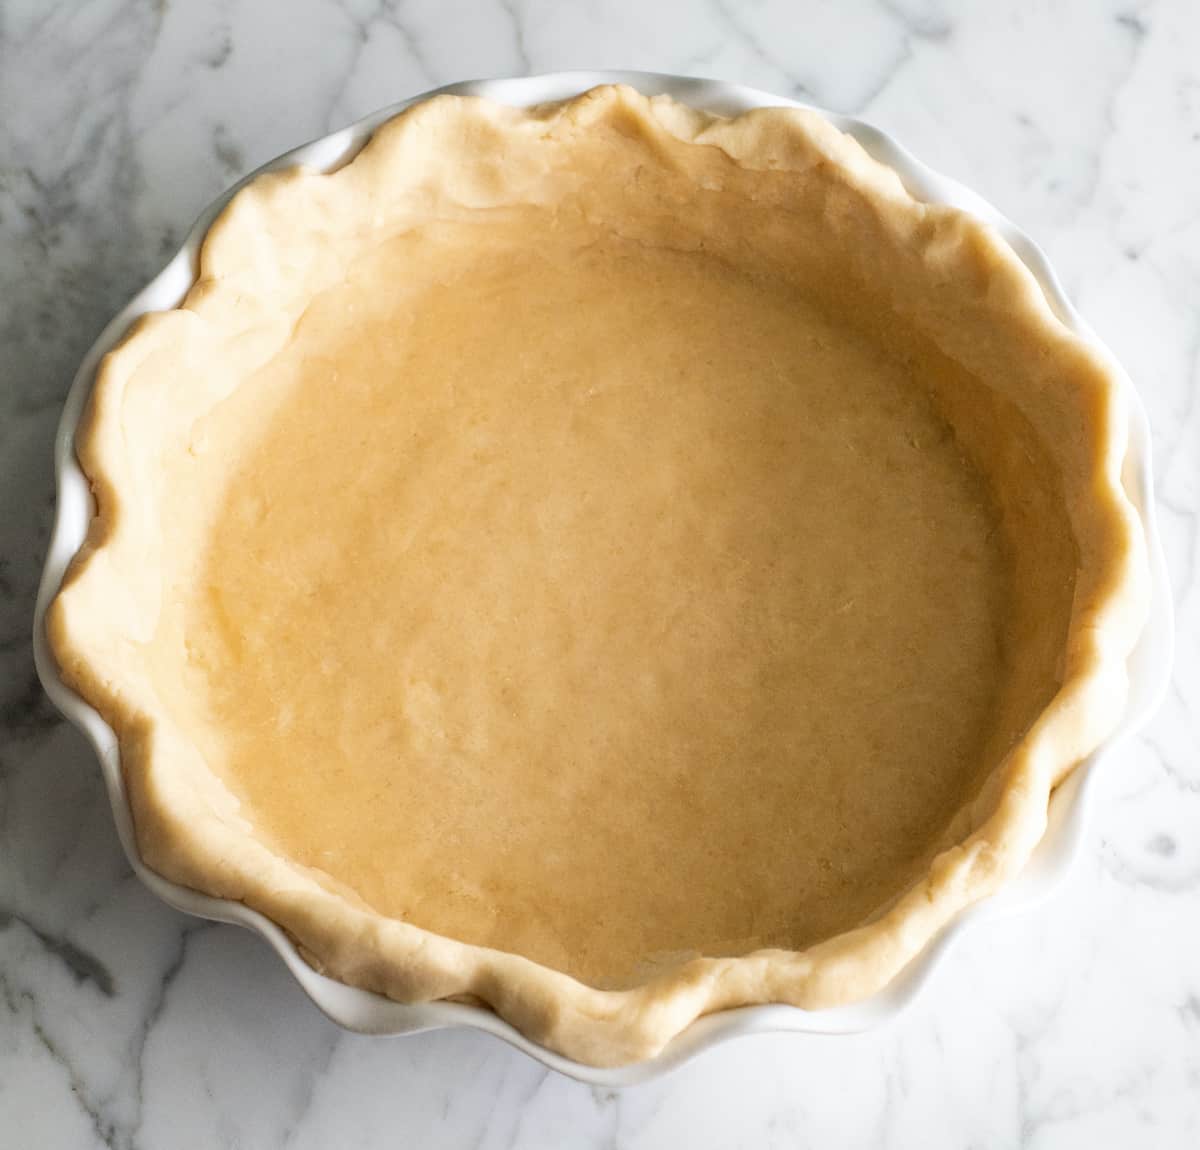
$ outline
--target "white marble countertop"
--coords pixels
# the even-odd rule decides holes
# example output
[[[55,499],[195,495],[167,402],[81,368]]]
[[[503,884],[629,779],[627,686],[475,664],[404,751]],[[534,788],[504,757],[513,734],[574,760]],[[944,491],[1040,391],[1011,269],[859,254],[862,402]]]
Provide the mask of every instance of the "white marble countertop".
[[[1198,1146],[1200,1133],[1200,307],[1200,7],[1191,0],[1025,2],[718,0],[486,0],[306,0],[302,3],[3,0],[0,4],[0,1145],[6,1148],[529,1146]],[[659,1082],[614,1094],[556,1077],[491,1038],[459,1032],[374,1041],[340,1032],[313,1009],[265,946],[239,930],[190,922],[156,902],[132,878],[120,854],[92,754],[41,697],[27,642],[36,577],[51,517],[51,436],[74,366],[102,325],[171,253],[201,206],[235,178],[272,155],[384,104],[453,79],[572,67],[630,67],[712,75],[806,98],[877,121],[929,163],[975,187],[1045,245],[1075,299],[1142,388],[1155,430],[1162,523],[1178,608],[1179,648],[1174,687],[1149,732],[1107,763],[1083,861],[1064,890],[1042,909],[987,925],[955,950],[917,1006],[886,1031],[851,1038],[755,1037],[723,1047]]]

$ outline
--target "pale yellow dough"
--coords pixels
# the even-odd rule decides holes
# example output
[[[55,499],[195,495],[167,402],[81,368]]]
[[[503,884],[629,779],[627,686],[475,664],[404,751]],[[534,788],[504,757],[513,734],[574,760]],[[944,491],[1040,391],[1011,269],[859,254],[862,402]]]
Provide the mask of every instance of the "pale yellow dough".
[[[65,675],[117,730],[142,855],[166,877],[256,907],[282,923],[318,968],[405,1001],[460,996],[486,1003],[535,1039],[582,1061],[609,1065],[651,1055],[701,1012],[765,1000],[817,1007],[859,999],[884,985],[952,915],[1017,871],[1041,836],[1051,787],[1112,728],[1125,692],[1124,659],[1140,625],[1145,599],[1141,530],[1120,486],[1125,411],[1110,370],[1051,315],[1033,280],[994,233],[954,212],[916,203],[893,175],[813,114],[775,109],[725,121],[612,87],[533,112],[442,96],[395,119],[340,173],[263,176],[238,195],[207,236],[199,281],[180,310],[149,318],[104,362],[78,446],[99,502],[89,543],[48,619]]]

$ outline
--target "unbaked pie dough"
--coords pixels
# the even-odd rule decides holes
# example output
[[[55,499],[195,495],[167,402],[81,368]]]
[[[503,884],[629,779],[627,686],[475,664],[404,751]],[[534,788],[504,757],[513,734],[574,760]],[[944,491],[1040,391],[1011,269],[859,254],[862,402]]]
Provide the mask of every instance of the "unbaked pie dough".
[[[884,985],[958,911],[1015,873],[1041,837],[1051,787],[1112,728],[1145,601],[1141,529],[1119,483],[1125,443],[1124,406],[1110,369],[1054,318],[1033,279],[994,232],[954,211],[913,200],[896,176],[814,114],[773,108],[728,121],[615,86],[534,111],[439,96],[389,122],[351,164],[331,176],[298,170],[255,179],[211,227],[196,284],[179,310],[146,318],[104,362],[77,446],[98,498],[90,539],[48,619],[63,674],[116,728],[142,856],[167,878],[256,907],[283,925],[318,969],[405,1001],[455,997],[486,1003],[533,1038],[586,1063],[645,1058],[705,1011],[769,1000],[815,1008],[862,998]]]

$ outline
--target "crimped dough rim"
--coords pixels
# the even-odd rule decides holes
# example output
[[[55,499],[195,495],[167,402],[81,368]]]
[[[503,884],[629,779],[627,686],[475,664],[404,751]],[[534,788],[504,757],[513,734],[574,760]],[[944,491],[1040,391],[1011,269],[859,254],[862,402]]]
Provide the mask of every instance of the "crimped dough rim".
[[[205,245],[199,280],[180,309],[146,318],[103,363],[76,443],[96,496],[98,508],[86,541],[47,616],[48,636],[65,678],[116,730],[142,857],[152,869],[184,885],[248,904],[281,924],[314,966],[342,980],[407,1002],[462,997],[486,1004],[532,1039],[584,1064],[617,1065],[650,1057],[703,1013],[773,1001],[815,1009],[862,999],[883,987],[962,909],[997,889],[1025,863],[1044,833],[1050,792],[1116,725],[1126,693],[1125,660],[1142,625],[1148,591],[1141,525],[1120,484],[1126,439],[1124,399],[1111,368],[1054,316],[1027,268],[990,228],[948,208],[932,214],[905,191],[893,173],[814,113],[770,108],[728,120],[610,86],[558,105],[525,111],[454,97],[436,97],[383,126],[366,149],[383,167],[448,115],[467,130],[457,140],[580,131],[607,117],[647,136],[720,149],[746,168],[798,169],[818,164],[900,227],[921,216],[927,225],[919,239],[945,263],[949,237],[951,273],[984,280],[984,293],[1044,344],[1045,356],[1087,366],[1091,446],[1087,474],[1076,477],[1089,499],[1073,509],[1073,525],[1080,527],[1079,565],[1060,690],[957,822],[961,841],[938,855],[928,873],[876,920],[800,952],[762,951],[736,958],[701,958],[632,990],[600,991],[520,956],[460,943],[355,906],[248,834],[231,795],[183,743],[137,664],[136,646],[152,633],[157,599],[152,563],[154,524],[137,500],[147,481],[121,425],[122,391],[131,371],[155,345],[234,283],[239,269],[214,274]],[[241,193],[222,217],[265,209],[281,177],[266,177]],[[291,175],[333,202],[355,161],[340,173]]]

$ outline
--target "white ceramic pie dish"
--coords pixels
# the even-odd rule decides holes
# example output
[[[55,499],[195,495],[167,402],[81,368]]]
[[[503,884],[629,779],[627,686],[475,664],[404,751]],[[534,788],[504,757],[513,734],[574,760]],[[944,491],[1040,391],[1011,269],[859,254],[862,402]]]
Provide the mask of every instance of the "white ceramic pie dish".
[[[1152,576],[1150,617],[1129,665],[1131,687],[1123,720],[1111,737],[1054,793],[1046,836],[1023,874],[1000,894],[963,913],[885,990],[865,1002],[819,1012],[784,1006],[744,1007],[699,1019],[652,1061],[613,1069],[599,1069],[574,1063],[535,1044],[485,1008],[443,1002],[408,1006],[337,982],[313,971],[277,925],[239,903],[211,898],[169,882],[144,867],[138,855],[115,735],[98,714],[62,682],[45,640],[44,613],[85,536],[92,511],[89,485],[74,456],[74,436],[100,360],[141,314],[177,307],[195,279],[199,249],[207,230],[241,183],[206,209],[171,262],[107,327],[83,361],[68,396],[56,441],[57,513],[37,603],[33,644],[38,671],[51,700],[89,737],[99,756],[122,844],[138,877],[167,902],[188,913],[247,926],[268,940],[318,1007],[339,1024],[363,1033],[396,1034],[461,1025],[493,1033],[555,1069],[596,1085],[619,1085],[651,1078],[725,1038],[766,1031],[798,1031],[829,1034],[861,1031],[894,1017],[916,994],[954,942],[974,922],[1035,903],[1046,896],[1067,871],[1081,841],[1096,765],[1149,717],[1167,686],[1174,632],[1170,596],[1152,498],[1149,428],[1143,407],[1126,375],[1116,370],[1130,407],[1130,442],[1124,482],[1145,526]],[[726,114],[772,105],[802,106],[749,88],[704,80],[645,73],[581,72],[508,80],[469,82],[438,90],[524,106],[568,98],[601,83],[624,82],[649,95],[664,93],[705,110]],[[894,168],[917,198],[962,208],[997,228],[1038,279],[1050,303],[1063,322],[1113,360],[1072,307],[1039,248],[992,207],[964,187],[925,168],[885,134],[859,121],[822,112],[834,125],[854,136],[873,156]],[[372,114],[356,124],[279,157],[258,171],[302,165],[326,171],[349,161],[381,123],[433,92]]]

